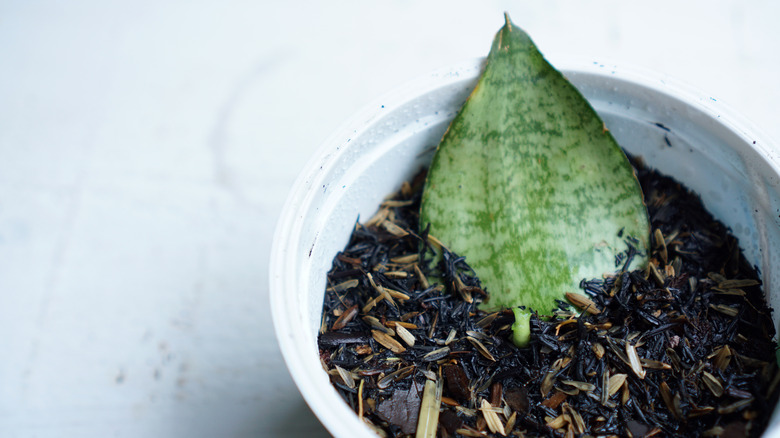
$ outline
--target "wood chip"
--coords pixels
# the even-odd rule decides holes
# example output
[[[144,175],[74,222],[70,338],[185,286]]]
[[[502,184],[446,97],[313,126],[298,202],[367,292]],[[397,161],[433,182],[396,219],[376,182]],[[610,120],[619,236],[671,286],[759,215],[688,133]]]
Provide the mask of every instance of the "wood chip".
[[[549,370],[546,374],[540,386],[541,393],[543,397],[546,397],[548,393],[552,390],[554,383],[554,378],[556,374],[557,370]]]
[[[352,279],[340,283],[326,289],[326,291],[339,292],[345,291],[356,287],[360,284],[358,279]]]
[[[756,280],[752,279],[734,280],[727,280],[719,282],[718,288],[723,289],[737,289],[754,286],[758,286],[762,283]]]
[[[344,381],[345,385],[352,389],[356,388],[356,384],[352,375],[352,373],[337,365],[336,364],[335,368],[339,375],[342,379]]]
[[[428,233],[427,239],[428,243],[432,245],[438,252],[442,252],[442,248],[446,248],[439,239],[429,234]]]
[[[628,381],[625,381],[622,386],[622,391],[621,402],[624,406],[625,405],[627,404],[631,396],[631,394],[629,388]]]
[[[419,315],[421,313],[418,311],[411,311],[413,312],[408,312],[402,315],[401,315],[399,319],[403,322],[407,322],[411,319]],[[411,328],[406,326],[405,326],[407,328]],[[417,328],[416,325],[415,328]]]
[[[635,346],[627,342],[626,343],[626,356],[627,356],[632,370],[640,379],[644,379],[646,372],[642,366],[641,362],[636,350]]]
[[[384,325],[387,327],[394,328],[398,326],[401,326],[409,330],[416,329],[420,328],[415,324],[410,323],[402,321],[397,321],[389,320],[391,321],[386,321]]]
[[[705,406],[701,407],[696,407],[691,409],[688,414],[688,418],[693,418],[706,415],[712,412],[716,408],[709,406]]]
[[[468,303],[473,303],[473,297],[471,293],[472,288],[465,285],[459,276],[455,276],[455,288],[464,300]]]
[[[376,284],[371,273],[365,273],[371,285],[379,294],[383,298],[390,304],[394,307],[398,308],[398,307],[393,298],[392,295],[381,286]],[[405,299],[409,299],[408,295]]]
[[[725,430],[723,427],[719,426],[715,426],[707,430],[702,433],[702,437],[718,437],[724,434]]]
[[[472,417],[476,415],[478,411],[461,406],[458,406],[457,408],[456,406],[456,411],[463,413],[465,416]]]
[[[374,308],[376,304],[384,298],[382,295],[380,295],[368,301],[366,305],[361,309],[363,313],[367,313]]]
[[[546,422],[546,426],[551,429],[555,430],[560,429],[566,426],[569,422],[569,415],[563,414],[557,417]]]
[[[675,404],[675,398],[666,382],[662,382],[660,386],[660,390],[662,398],[668,409],[673,415],[677,420],[681,419],[681,416],[678,411],[677,406],[679,405],[679,401]]]
[[[502,398],[503,390],[503,386],[498,382],[494,382],[491,387],[490,397],[489,401],[492,407],[500,407]]]
[[[365,355],[370,354],[373,352],[371,347],[370,346],[366,344],[362,344],[355,347],[355,352],[359,355]]]
[[[747,399],[752,397],[752,393],[748,391],[742,390],[737,388],[732,385],[730,385],[726,388],[725,392],[728,396],[739,399]]]
[[[401,354],[407,350],[397,341],[385,333],[377,330],[372,330],[372,337],[380,344],[391,351],[396,354]]]
[[[576,388],[566,387],[560,387],[562,388],[557,388],[560,392],[564,393],[567,395],[572,396],[576,396],[581,392],[580,390]]]
[[[499,314],[499,312],[493,312],[481,319],[476,323],[477,327],[482,328],[484,328],[488,326],[493,323]]]
[[[566,380],[561,380],[561,383],[571,386],[572,386],[582,391],[592,391],[596,389],[596,386],[590,383],[578,381]]]
[[[365,379],[361,379],[358,391],[358,412],[359,418],[362,422],[363,419],[364,411],[363,390],[365,381]]]
[[[392,208],[409,206],[413,204],[415,202],[412,200],[385,200],[387,201],[383,201],[380,205],[382,207],[387,207]]]
[[[673,348],[666,348],[666,354],[670,361],[674,371],[679,372],[682,370],[682,364],[681,360]]]
[[[593,315],[601,314],[601,312],[593,301],[585,295],[579,293],[575,293],[567,292],[565,295],[568,300],[576,307],[581,310]]]
[[[739,296],[744,297],[746,294],[744,290],[740,289],[721,289],[716,287],[711,289],[719,295]]]
[[[395,329],[398,336],[402,340],[410,347],[414,346],[415,342],[415,338],[413,334],[406,329],[403,325],[397,325]]]
[[[529,404],[528,391],[526,387],[521,386],[507,389],[504,394],[506,403],[512,410],[521,414],[526,414],[530,408]]]
[[[465,428],[460,428],[456,430],[456,434],[458,434],[467,437],[476,438],[480,438],[486,436],[486,435],[475,430],[471,428],[469,428],[463,427]]]
[[[368,325],[377,330],[387,334],[394,337],[395,333],[394,330],[387,326],[381,323],[376,317],[369,315],[364,315],[361,319]]]
[[[609,378],[608,385],[608,396],[610,397],[616,393],[623,385],[628,377],[627,374],[615,374]]]
[[[430,370],[418,370],[429,380],[431,380],[436,381],[438,377],[437,378],[437,374],[434,371]]]
[[[743,400],[738,401],[729,405],[718,407],[718,413],[722,415],[729,414],[742,410],[746,408],[752,404],[755,398],[751,398]]]
[[[450,348],[445,346],[445,347],[441,348],[431,351],[423,356],[423,360],[427,362],[431,362],[439,360],[447,356],[450,352]]]
[[[442,382],[440,378],[437,382],[426,380],[423,390],[423,394],[420,409],[420,411],[415,438],[435,438],[438,425],[439,413],[441,404],[442,390]]]
[[[331,330],[335,331],[344,328],[358,313],[358,305],[353,305],[339,316],[337,320],[332,324]]]
[[[660,229],[656,229],[654,235],[656,248],[659,249],[659,254],[664,263],[668,263],[668,254],[666,244],[662,233]]]
[[[413,264],[413,268],[416,276],[423,290],[428,289],[430,286],[426,276],[423,273],[417,264]]]
[[[387,208],[380,208],[375,215],[366,222],[364,224],[365,227],[369,227],[376,226],[380,224],[385,221],[391,211]]]
[[[503,436],[506,436],[506,432],[502,423],[496,412],[494,412],[491,404],[486,400],[482,398],[480,409],[484,417],[486,422],[489,429],[492,433],[497,433]]]
[[[391,234],[397,237],[404,237],[410,235],[406,230],[394,223],[388,220],[381,221],[381,226]]]
[[[563,321],[559,323],[556,327],[555,332],[556,336],[558,336],[560,332],[561,328],[563,328],[569,325],[573,324],[577,324],[577,319],[574,318],[570,318]]]
[[[761,360],[753,358],[737,353],[736,356],[742,363],[745,366],[753,368],[762,368],[766,366],[768,362]],[[746,340],[742,342],[747,342]]]
[[[640,358],[641,365],[645,368],[657,370],[671,370],[672,366],[666,363],[659,361]]]
[[[377,382],[377,388],[384,389],[388,387],[397,380],[404,378],[413,372],[414,366],[410,365],[399,369],[394,372],[387,375],[381,378]]]
[[[442,403],[447,405],[455,407],[460,405],[455,399],[449,398],[451,397],[442,396]]]
[[[719,379],[710,373],[706,371],[702,371],[702,380],[707,388],[712,392],[715,397],[720,397],[723,395],[724,389]]]
[[[709,272],[707,275],[708,278],[719,284],[723,283],[723,282],[727,281],[727,278],[720,274],[715,272]]]
[[[413,195],[414,191],[414,190],[411,184],[407,181],[403,181],[401,185],[401,187],[400,191],[403,197],[408,198],[409,198]]]
[[[494,362],[497,361],[496,360],[483,344],[478,340],[468,335],[467,338],[482,356]]]
[[[542,401],[542,405],[554,410],[557,410],[561,403],[566,399],[567,395],[566,393],[560,391],[556,391],[551,397]]]
[[[503,406],[502,411],[503,416],[508,419],[511,415],[513,412],[509,405],[505,403]]]
[[[594,343],[591,348],[598,359],[602,359],[605,353],[606,353],[605,349],[602,345],[598,343]]]
[[[490,341],[490,337],[484,333],[479,331],[469,330],[468,329],[465,333],[467,336],[480,341]]]
[[[576,434],[583,434],[586,430],[584,421],[580,414],[573,408],[567,403],[563,403],[563,411],[567,413],[571,420],[571,424]]]
[[[738,315],[739,311],[736,309],[726,305],[720,304],[714,305],[716,304],[710,304],[710,308],[728,316],[732,317],[736,317]]]
[[[357,258],[348,257],[342,253],[339,253],[336,258],[341,261],[342,261],[351,265],[353,265],[353,267],[358,267],[362,266],[362,262],[361,259]]]
[[[602,374],[601,379],[602,379],[600,403],[606,407],[609,397],[609,389],[610,373],[608,369],[605,369]]]
[[[383,288],[383,290],[392,297],[399,300],[409,300],[411,297],[405,293],[388,288]]]
[[[664,279],[662,275],[658,270],[654,264],[650,262],[647,269],[648,275],[651,280],[659,287],[664,287]]]
[[[452,328],[454,329],[451,329],[447,337],[444,342],[445,345],[448,345],[454,340],[457,333],[456,329]]]
[[[390,261],[394,263],[400,264],[404,264],[413,263],[419,260],[419,254],[413,253],[415,254],[410,254],[402,256],[396,257],[391,258]]]
[[[505,428],[506,432],[509,433],[513,430],[516,423],[517,417],[517,412],[512,412],[512,413],[508,418]]]

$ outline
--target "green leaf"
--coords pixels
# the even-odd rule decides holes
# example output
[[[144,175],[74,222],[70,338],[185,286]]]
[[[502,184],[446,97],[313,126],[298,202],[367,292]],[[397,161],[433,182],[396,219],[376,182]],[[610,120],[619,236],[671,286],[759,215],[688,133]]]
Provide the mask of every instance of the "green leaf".
[[[464,256],[480,278],[491,298],[481,306],[486,310],[524,306],[544,314],[551,311],[567,292],[579,292],[580,280],[600,277],[603,273],[616,271],[615,256],[627,249],[626,238],[630,236],[638,240],[637,249],[646,250],[649,233],[649,224],[640,186],[625,155],[593,109],[579,92],[545,60],[526,33],[512,24],[507,15],[505,26],[496,35],[483,73],[475,89],[444,135],[429,170],[421,206],[421,225],[430,224],[430,232],[452,251]],[[633,266],[645,263],[644,257],[638,256]]]

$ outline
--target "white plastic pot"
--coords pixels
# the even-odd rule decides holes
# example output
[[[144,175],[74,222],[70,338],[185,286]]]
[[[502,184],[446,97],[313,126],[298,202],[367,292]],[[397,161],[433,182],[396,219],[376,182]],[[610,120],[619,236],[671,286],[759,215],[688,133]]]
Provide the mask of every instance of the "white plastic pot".
[[[331,434],[337,437],[373,437],[377,436],[361,422],[332,387],[319,361],[317,342],[326,277],[334,255],[346,245],[356,219],[371,217],[386,194],[394,191],[428,161],[447,126],[474,87],[481,70],[482,60],[475,60],[422,77],[398,89],[360,111],[323,144],[295,184],[280,217],[273,244],[270,269],[271,308],[280,347],[291,374],[306,401]],[[780,308],[780,152],[750,124],[711,97],[658,76],[598,64],[556,65],[575,84],[599,113],[622,147],[631,153],[642,156],[649,165],[671,175],[699,194],[709,211],[728,226],[739,239],[748,260],[760,269],[771,307]],[[780,436],[777,411],[766,436]]]

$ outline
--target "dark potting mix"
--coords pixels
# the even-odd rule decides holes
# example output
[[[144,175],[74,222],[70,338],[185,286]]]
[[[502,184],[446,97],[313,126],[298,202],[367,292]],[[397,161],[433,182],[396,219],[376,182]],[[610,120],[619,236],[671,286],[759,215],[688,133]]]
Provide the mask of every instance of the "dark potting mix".
[[[637,164],[636,172],[645,196],[654,234],[648,268],[630,272],[622,269],[634,255],[632,250],[615,260],[617,274],[581,281],[585,294],[574,300],[581,314],[562,301],[559,311],[531,316],[532,343],[525,349],[511,343],[512,311],[485,313],[476,307],[489,296],[464,258],[446,251],[440,263],[445,276],[440,283],[431,279],[434,240],[418,222],[423,172],[382,203],[378,213],[364,224],[357,223],[347,247],[336,256],[328,276],[319,341],[321,361],[334,386],[351,408],[381,436],[396,437],[416,434],[421,412],[438,411],[437,423],[429,426],[440,437],[526,436],[627,436],[632,437],[759,436],[768,423],[777,398],[780,377],[775,357],[774,328],[757,272],[743,257],[736,238],[704,209],[699,198],[671,179]],[[426,383],[432,390],[425,401]]]
[[[365,223],[357,223],[347,247],[334,258],[325,295],[319,343],[321,361],[336,389],[359,417],[381,436],[418,438],[505,436],[589,437],[736,437],[760,435],[769,422],[777,398],[780,375],[775,357],[774,327],[756,268],[746,261],[734,236],[705,210],[699,198],[671,179],[628,159],[591,106],[567,79],[546,62],[529,37],[506,17],[506,24],[497,34],[476,87],[443,136],[429,167],[382,203],[377,214]]]

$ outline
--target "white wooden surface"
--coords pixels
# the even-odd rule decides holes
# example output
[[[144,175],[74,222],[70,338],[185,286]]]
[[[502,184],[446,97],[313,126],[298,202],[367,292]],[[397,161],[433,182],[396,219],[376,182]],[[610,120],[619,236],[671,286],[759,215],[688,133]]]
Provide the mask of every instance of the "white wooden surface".
[[[690,83],[735,108],[773,137],[780,140],[780,26],[780,4],[769,0],[673,1],[638,2],[498,1],[288,2],[200,1],[66,2],[60,1],[0,2],[0,437],[199,437],[328,436],[295,389],[278,352],[268,309],[267,265],[275,222],[289,187],[320,140],[365,103],[402,82],[451,62],[485,55],[505,10],[532,35],[551,61],[570,57],[646,67]]]

